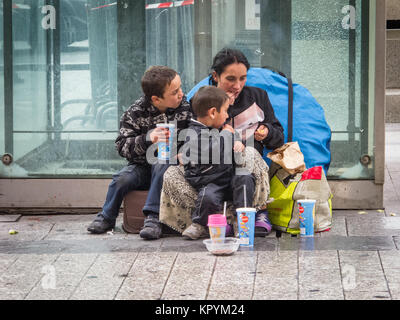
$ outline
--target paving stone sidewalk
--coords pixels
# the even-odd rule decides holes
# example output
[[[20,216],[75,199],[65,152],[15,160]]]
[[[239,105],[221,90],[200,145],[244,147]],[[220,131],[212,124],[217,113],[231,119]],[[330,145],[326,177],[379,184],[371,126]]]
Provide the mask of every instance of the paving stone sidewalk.
[[[386,126],[387,136],[385,198],[385,210],[335,210],[333,214],[333,226],[331,231],[319,234],[314,239],[303,239],[284,234],[278,239],[274,232],[266,238],[257,238],[254,249],[241,249],[232,256],[218,257],[209,254],[201,241],[188,241],[176,236],[170,236],[154,241],[144,241],[137,235],[124,233],[121,227],[122,219],[120,215],[114,234],[92,235],[85,230],[94,217],[94,214],[74,215],[0,215],[0,300],[73,299],[91,299],[119,300],[134,299],[197,300],[242,299],[267,300],[271,299],[286,300],[327,299],[342,300],[363,299],[380,300],[400,299],[400,150],[397,145],[400,140],[400,124],[391,124]],[[19,232],[13,236],[9,234],[11,228]]]

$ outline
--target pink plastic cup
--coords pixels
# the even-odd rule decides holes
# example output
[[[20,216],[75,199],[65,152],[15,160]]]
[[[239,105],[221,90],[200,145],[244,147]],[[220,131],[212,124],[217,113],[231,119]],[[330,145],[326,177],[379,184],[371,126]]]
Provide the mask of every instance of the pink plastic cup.
[[[225,235],[227,223],[226,216],[219,214],[213,214],[215,215],[210,215],[208,218],[208,224],[210,235],[211,238],[213,242],[223,242],[225,238]]]

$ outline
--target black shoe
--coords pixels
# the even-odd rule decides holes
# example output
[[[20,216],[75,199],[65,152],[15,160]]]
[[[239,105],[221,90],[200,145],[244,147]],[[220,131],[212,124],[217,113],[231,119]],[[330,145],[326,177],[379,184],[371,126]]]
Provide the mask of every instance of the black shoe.
[[[105,219],[102,215],[98,215],[92,223],[88,226],[87,230],[92,233],[95,234],[101,234],[111,230],[115,227],[115,222],[111,222]]]
[[[148,215],[145,219],[143,228],[140,232],[140,237],[147,240],[153,240],[158,239],[161,237],[162,231],[161,223],[160,223],[157,215]]]

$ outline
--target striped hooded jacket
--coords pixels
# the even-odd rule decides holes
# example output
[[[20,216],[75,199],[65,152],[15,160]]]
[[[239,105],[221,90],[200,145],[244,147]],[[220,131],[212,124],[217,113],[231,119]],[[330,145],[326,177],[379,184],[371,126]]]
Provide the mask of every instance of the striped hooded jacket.
[[[167,109],[166,113],[161,113],[157,108],[153,106],[145,96],[143,96],[135,101],[122,116],[120,122],[120,130],[119,135],[115,141],[117,150],[120,155],[128,160],[129,164],[148,164],[146,157],[146,151],[153,144],[147,136],[150,130],[154,129],[158,123],[173,122],[176,124],[176,129],[175,134],[179,135],[180,130],[187,128],[192,117],[192,110],[188,101],[183,97],[181,104],[175,109]],[[179,151],[179,143],[178,148]]]

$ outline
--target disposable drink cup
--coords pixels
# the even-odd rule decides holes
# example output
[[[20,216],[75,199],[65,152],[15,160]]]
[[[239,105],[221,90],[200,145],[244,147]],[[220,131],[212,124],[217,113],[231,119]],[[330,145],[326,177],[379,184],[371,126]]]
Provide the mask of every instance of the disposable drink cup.
[[[161,160],[169,160],[170,158],[171,148],[173,141],[173,136],[175,129],[175,124],[161,123],[156,125],[159,128],[165,128],[169,130],[170,134],[168,143],[164,142],[159,142],[158,145],[158,159]]]
[[[238,221],[239,236],[240,242],[240,246],[250,247],[254,246],[254,238],[255,224],[256,208],[238,208],[236,210]]]
[[[208,226],[209,228],[210,236],[213,242],[223,242],[225,238],[225,236],[227,221],[225,216],[220,214],[213,214],[215,215],[210,215],[208,218]]]
[[[316,200],[297,200],[299,212],[300,235],[300,236],[305,237],[313,237],[314,235],[314,228],[315,208],[315,204]]]

